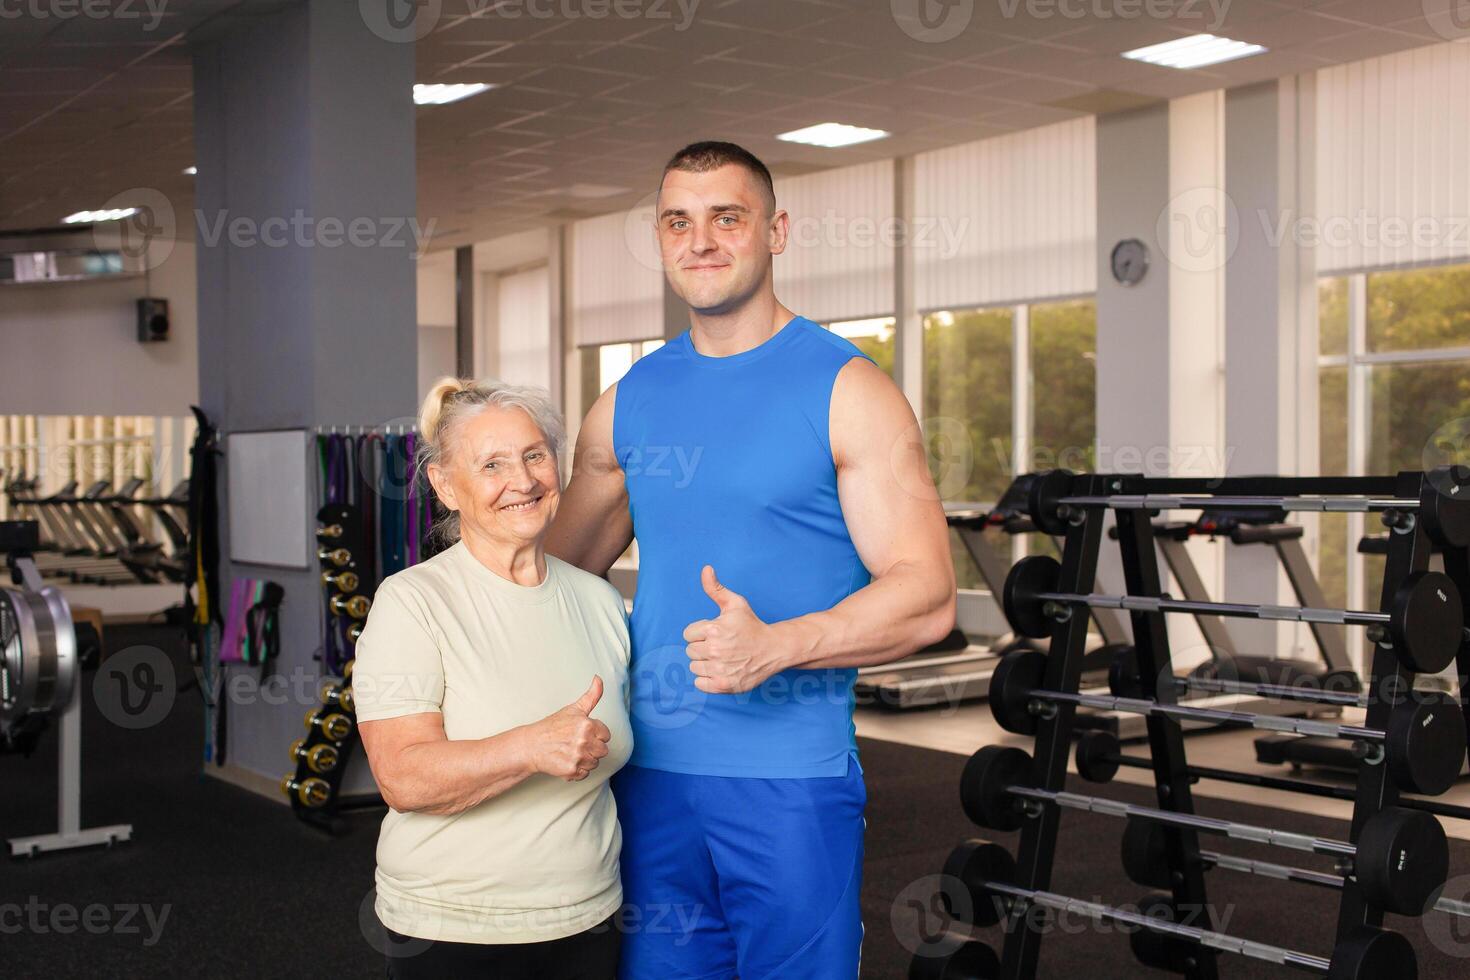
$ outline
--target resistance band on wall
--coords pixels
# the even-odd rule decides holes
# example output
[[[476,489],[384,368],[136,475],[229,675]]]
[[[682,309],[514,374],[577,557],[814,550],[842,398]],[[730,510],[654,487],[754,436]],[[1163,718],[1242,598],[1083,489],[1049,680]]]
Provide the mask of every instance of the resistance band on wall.
[[[352,526],[351,580],[356,586],[351,592],[371,598],[380,580],[431,556],[430,534],[434,521],[435,498],[423,475],[416,472],[414,461],[418,438],[413,432],[380,432],[364,430],[357,432],[333,432],[317,435],[318,499],[322,507],[340,506],[328,528],[344,521]],[[355,635],[353,619],[333,610],[333,582],[323,580],[329,591],[325,597],[322,636],[322,659],[327,670],[336,673],[351,659]],[[325,575],[332,576],[343,566],[334,566],[329,557],[342,557],[329,539],[318,541]],[[350,591],[336,587],[336,599]]]

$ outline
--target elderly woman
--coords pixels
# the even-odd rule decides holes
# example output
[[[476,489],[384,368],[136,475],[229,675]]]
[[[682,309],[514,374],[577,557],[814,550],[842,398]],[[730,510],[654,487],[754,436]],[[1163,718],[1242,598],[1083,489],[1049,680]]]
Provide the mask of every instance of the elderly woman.
[[[443,379],[421,408],[419,463],[450,516],[451,547],[421,564],[390,576],[379,589],[357,648],[354,684],[362,739],[375,779],[388,806],[377,848],[376,911],[390,935],[387,970],[390,977],[611,978],[616,972],[620,936],[610,920],[623,901],[619,875],[620,831],[608,778],[626,763],[632,748],[626,701],[629,644],[623,600],[607,582],[543,553],[542,543],[559,501],[558,453],[565,433],[555,410],[540,391],[496,383]]]

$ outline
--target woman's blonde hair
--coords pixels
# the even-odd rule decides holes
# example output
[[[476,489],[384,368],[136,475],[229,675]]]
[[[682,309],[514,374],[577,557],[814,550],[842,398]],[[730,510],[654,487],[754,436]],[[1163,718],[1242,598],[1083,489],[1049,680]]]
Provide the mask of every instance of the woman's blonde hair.
[[[480,380],[443,377],[431,387],[420,409],[415,465],[419,472],[426,474],[430,465],[442,465],[451,452],[454,431],[464,420],[478,414],[488,406],[522,409],[539,428],[555,456],[560,457],[566,436],[563,420],[547,392],[542,388],[514,385],[494,380]],[[460,538],[459,513],[447,511],[447,516],[435,524],[434,533],[450,544]]]

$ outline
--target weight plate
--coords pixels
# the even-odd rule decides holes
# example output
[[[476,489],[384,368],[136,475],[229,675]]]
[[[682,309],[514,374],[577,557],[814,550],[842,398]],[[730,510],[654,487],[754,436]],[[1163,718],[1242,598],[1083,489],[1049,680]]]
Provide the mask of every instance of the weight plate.
[[[988,745],[977,750],[967,762],[961,780],[961,798],[962,808],[971,821],[982,827],[1004,832],[1019,829],[1023,820],[1023,813],[1008,790],[1011,785],[1028,785],[1031,780],[1032,758],[1025,750],[1015,747]]]
[[[1113,659],[1108,671],[1108,681],[1110,692],[1117,697],[1139,699],[1144,697],[1143,687],[1139,679],[1138,659],[1136,649],[1130,645],[1123,647]]]
[[[1355,874],[1370,903],[1390,912],[1419,917],[1437,899],[1448,877],[1449,859],[1447,839],[1439,821],[1427,812],[1391,806],[1374,815],[1365,825],[1356,843],[1357,851],[1354,861]]]
[[[1390,624],[1395,650],[1404,666],[1418,673],[1438,674],[1453,661],[1463,639],[1464,612],[1459,591],[1452,580],[1441,572],[1419,571],[1409,575],[1395,593]]]
[[[1465,719],[1457,699],[1446,692],[1415,692],[1394,708],[1390,715],[1385,746],[1390,774],[1398,788],[1404,792],[1435,796],[1445,793],[1459,778],[1466,760],[1467,740]]]
[[[989,706],[998,724],[1006,731],[1024,735],[1034,735],[1038,729],[1040,719],[1028,710],[1033,693],[1041,684],[1046,665],[1046,656],[1032,649],[1017,649],[1003,656],[993,671],[988,692]]]
[[[1136,958],[1144,965],[1174,973],[1182,974],[1187,972],[1187,961],[1196,955],[1197,947],[1174,936],[1139,927],[1130,934],[1130,946]],[[1177,920],[1171,897],[1163,894],[1151,893],[1138,902],[1139,911],[1149,918],[1171,922]]]
[[[998,924],[1005,912],[1007,904],[985,888],[987,882],[1015,883],[1016,868],[1014,859],[1006,848],[998,844],[979,839],[970,839],[959,845],[951,852],[944,867],[944,874],[958,879],[970,893],[971,924],[983,927]],[[955,915],[954,908],[947,908],[951,915]],[[945,895],[946,906],[951,905]]]
[[[1071,471],[1063,469],[1043,471],[1035,475],[1028,492],[1028,507],[1032,521],[1040,531],[1055,537],[1066,533],[1070,523],[1058,513],[1059,501],[1070,494],[1074,475]]]
[[[1127,819],[1122,841],[1122,862],[1125,873],[1133,883],[1154,888],[1170,888],[1171,884],[1167,858],[1164,827],[1156,821],[1131,817]]]
[[[1113,780],[1119,768],[1118,760],[1122,745],[1114,734],[1102,731],[1087,732],[1079,739],[1075,752],[1074,761],[1080,777],[1089,782],[1104,784]]]
[[[1007,575],[1002,594],[1003,610],[1012,629],[1023,637],[1044,638],[1051,636],[1054,621],[1043,612],[1044,603],[1033,598],[1040,593],[1058,591],[1062,566],[1050,556],[1028,556],[1015,564]]]
[[[1334,948],[1328,973],[1328,980],[1383,980],[1388,977],[1397,980],[1414,980],[1417,976],[1417,958],[1412,945],[1402,934],[1369,926],[1358,926]]]
[[[1433,492],[1425,498],[1421,513],[1426,530],[1442,548],[1463,548],[1470,544],[1470,468],[1462,465],[1437,467],[1428,475]]]

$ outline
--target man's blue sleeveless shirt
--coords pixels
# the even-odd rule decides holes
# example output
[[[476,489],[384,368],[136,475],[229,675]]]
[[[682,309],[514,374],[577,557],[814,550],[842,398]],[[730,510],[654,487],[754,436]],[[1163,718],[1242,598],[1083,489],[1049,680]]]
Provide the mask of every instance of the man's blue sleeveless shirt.
[[[743,695],[708,695],[695,688],[682,633],[690,623],[719,615],[700,583],[701,567],[712,565],[722,585],[746,597],[756,615],[769,624],[828,609],[870,582],[843,519],[829,434],[829,412],[835,377],[850,359],[865,356],[853,344],[798,316],[758,347],[726,358],[698,354],[687,332],[636,362],[617,386],[613,444],[626,481],[639,561],[638,582],[631,619],[632,653],[631,686],[634,765],[691,774],[761,777],[843,776],[856,749],[852,719],[853,669],[786,670]]]

